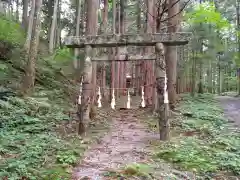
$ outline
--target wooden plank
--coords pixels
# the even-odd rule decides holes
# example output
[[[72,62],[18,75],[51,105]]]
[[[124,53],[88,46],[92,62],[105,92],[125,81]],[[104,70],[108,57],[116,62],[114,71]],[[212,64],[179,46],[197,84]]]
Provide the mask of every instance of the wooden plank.
[[[76,37],[78,36],[70,36],[65,38],[65,45],[70,48],[82,48],[88,45],[92,46],[93,48],[100,47],[110,47],[131,46],[155,46],[156,43],[163,43],[164,45],[171,46],[183,45],[187,44],[190,40],[192,35],[192,33],[179,32],[180,33],[162,33],[148,34],[150,33],[142,34],[129,34],[117,35],[113,34],[109,35],[85,36]]]
[[[154,54],[150,55],[144,55],[146,56],[138,55],[134,55],[130,56],[126,55],[115,56],[115,58],[113,59],[109,59],[109,57],[108,56],[96,57],[93,58],[92,61],[133,61],[148,60],[156,60],[156,55]]]

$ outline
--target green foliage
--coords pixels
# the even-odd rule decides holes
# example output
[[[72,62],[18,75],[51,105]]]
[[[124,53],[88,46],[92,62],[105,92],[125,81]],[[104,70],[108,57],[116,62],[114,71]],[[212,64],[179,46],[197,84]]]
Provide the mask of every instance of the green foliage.
[[[65,47],[66,48],[56,50],[54,56],[54,60],[59,61],[68,61],[69,63],[69,60],[73,59],[73,53],[70,52],[70,49]]]
[[[183,114],[191,114],[181,119],[177,119],[182,122],[179,125],[183,136],[172,139],[169,143],[162,143],[158,149],[155,157],[171,162],[183,169],[194,171],[203,176],[204,176],[208,173],[215,173],[219,171],[228,172],[239,176],[240,168],[240,140],[239,133],[229,131],[227,121],[223,118],[223,114],[221,108],[217,104],[212,95],[207,94],[194,98],[187,95],[181,104],[181,110]]]
[[[225,83],[227,83],[227,88],[229,88],[225,91],[236,91],[237,87],[237,82],[236,84],[237,80],[237,77],[235,76],[225,76],[225,80],[224,78]]]
[[[205,23],[213,25],[218,29],[226,28],[230,27],[230,25],[228,21],[221,16],[221,13],[216,11],[215,8],[214,4],[212,3],[206,2],[208,3],[197,4],[192,12],[186,13],[185,18],[186,18],[188,23],[193,24]]]
[[[0,16],[0,41],[4,41],[3,40],[10,43],[15,46],[23,44],[25,40],[24,33],[20,25],[12,21],[7,19],[6,17]]]
[[[71,179],[71,175],[70,172],[67,171],[65,167],[57,166],[59,167],[52,168],[51,170],[47,170],[46,173],[45,171],[42,179],[45,180],[67,180]]]
[[[63,138],[54,130],[56,125],[63,121],[68,119],[68,116],[63,113],[67,108],[62,104],[57,105],[53,103],[46,97],[40,96],[46,93],[42,92],[39,92],[40,95],[30,98],[23,99],[15,97],[9,98],[9,101],[0,101],[1,130],[0,133],[0,177],[8,176],[12,179],[17,179],[24,176],[34,179],[39,179],[44,171],[46,165],[59,163],[74,164],[77,158],[81,157],[82,149],[80,140],[72,142],[73,138],[69,140]],[[80,153],[72,152],[71,149],[75,149],[77,145]]]
[[[67,151],[62,151],[57,154],[57,158],[58,162],[62,163],[63,164],[75,164],[78,159],[79,155],[78,152],[77,152],[73,150],[69,150]]]
[[[239,52],[235,52],[233,58],[234,61],[237,67],[240,67],[240,53]]]
[[[129,164],[122,168],[122,170],[116,171],[111,171],[104,173],[104,175],[105,177],[120,178],[140,177],[141,177],[145,179],[152,179],[152,173],[154,172],[154,168],[147,164],[135,163],[131,163],[133,164]]]

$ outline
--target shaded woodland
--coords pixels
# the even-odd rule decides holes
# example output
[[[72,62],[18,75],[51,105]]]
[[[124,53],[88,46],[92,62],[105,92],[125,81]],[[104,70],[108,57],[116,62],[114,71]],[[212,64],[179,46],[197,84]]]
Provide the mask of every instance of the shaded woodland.
[[[75,170],[74,166],[81,169],[85,164],[81,160],[89,157],[87,153],[98,154],[90,147],[97,142],[100,150],[105,144],[110,149],[119,145],[104,142],[104,133],[128,131],[132,133],[122,135],[123,139],[134,136],[134,131],[141,137],[150,138],[146,147],[136,144],[136,148],[146,149],[146,163],[138,162],[129,165],[127,161],[118,162],[121,169],[102,163],[100,159],[105,155],[114,160],[115,155],[103,151],[98,162],[106,172],[103,179],[113,179],[121,176],[126,179],[135,178],[159,179],[163,178],[190,179],[209,179],[239,177],[240,167],[240,145],[238,112],[240,108],[240,53],[239,29],[240,25],[240,0],[219,1],[205,0],[42,0],[0,0],[0,179],[73,179],[73,174],[81,174],[76,176],[79,180],[86,170]],[[128,149],[129,160],[139,157],[140,151],[134,154],[132,149]],[[170,165],[167,170],[162,167],[166,164]],[[91,173],[86,175],[90,179],[94,177]],[[95,171],[100,169],[92,165]],[[133,128],[124,125],[129,123]],[[138,129],[145,128],[146,132]],[[136,142],[141,139],[132,139]],[[234,123],[229,124],[228,120]]]

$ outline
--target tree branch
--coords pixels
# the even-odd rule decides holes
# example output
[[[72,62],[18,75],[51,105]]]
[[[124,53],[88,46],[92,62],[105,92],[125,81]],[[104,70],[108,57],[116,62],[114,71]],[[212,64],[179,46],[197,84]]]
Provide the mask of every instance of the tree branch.
[[[176,16],[182,12],[190,1],[191,0],[188,0],[183,6],[178,13],[175,14],[170,17],[167,18],[159,22],[164,22]]]
[[[170,8],[170,9],[174,7],[176,4],[180,2],[180,0],[178,0],[172,4]],[[163,13],[167,12],[169,9],[168,7],[167,9],[165,9]],[[189,2],[188,0],[187,4]],[[164,0],[166,1],[168,0]]]

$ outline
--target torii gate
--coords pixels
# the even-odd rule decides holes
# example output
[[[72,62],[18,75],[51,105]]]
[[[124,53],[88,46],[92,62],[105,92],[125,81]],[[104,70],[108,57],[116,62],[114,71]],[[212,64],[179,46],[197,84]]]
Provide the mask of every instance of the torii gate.
[[[155,46],[155,58],[144,57],[140,59],[147,60],[153,60],[156,58],[155,70],[156,84],[158,107],[158,117],[160,136],[160,140],[165,140],[169,139],[170,124],[168,118],[168,102],[164,100],[164,89],[166,85],[165,59],[164,52],[164,46],[171,46],[184,45],[188,43],[191,38],[191,33],[180,32],[178,33],[164,33],[146,34],[122,34],[102,35],[92,36],[92,35],[77,37],[65,37],[65,45],[69,48],[85,48],[85,55],[83,73],[83,82],[81,98],[81,103],[78,108],[79,124],[79,134],[85,133],[87,121],[86,123],[89,110],[89,106],[91,102],[90,98],[92,89],[91,81],[92,77],[92,60],[101,61],[101,58],[99,59],[93,57],[92,52],[93,48],[107,47],[134,46]],[[139,59],[133,57],[129,60]]]

